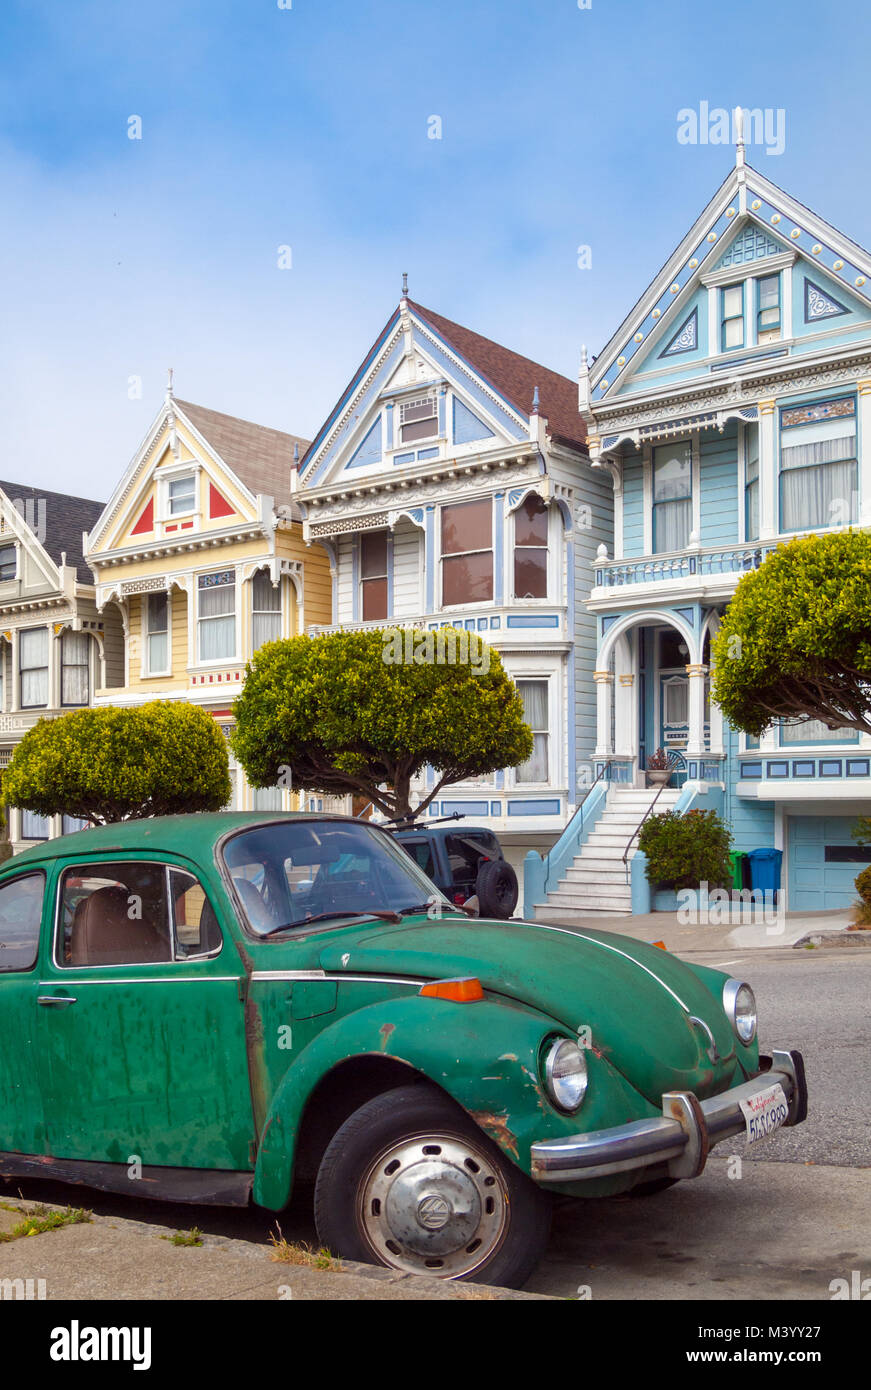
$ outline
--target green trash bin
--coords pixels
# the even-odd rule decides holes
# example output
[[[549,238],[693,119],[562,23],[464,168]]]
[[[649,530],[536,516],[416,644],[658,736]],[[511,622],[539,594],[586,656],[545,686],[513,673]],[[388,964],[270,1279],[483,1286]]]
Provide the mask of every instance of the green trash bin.
[[[746,872],[745,863],[748,855],[744,852],[732,852],[729,856],[732,874],[732,887],[739,890],[744,886]]]

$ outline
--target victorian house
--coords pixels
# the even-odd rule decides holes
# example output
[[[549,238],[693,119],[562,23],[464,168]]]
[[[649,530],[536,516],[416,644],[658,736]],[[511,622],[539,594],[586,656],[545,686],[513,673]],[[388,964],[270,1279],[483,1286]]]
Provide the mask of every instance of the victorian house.
[[[548,847],[564,827],[590,779],[595,741],[594,665],[597,622],[586,608],[597,550],[612,539],[612,489],[605,471],[590,469],[575,382],[413,302],[406,292],[302,461],[300,479],[305,538],[328,551],[332,576],[332,627],[395,627],[434,630],[450,624],[478,635],[495,648],[519,689],[534,736],[534,752],[526,764],[445,789],[428,810],[431,817],[460,813],[499,832],[508,856],[517,860],[529,846]],[[308,631],[325,631],[325,624],[307,610]],[[433,784],[430,773],[417,790]]]
[[[871,737],[815,723],[784,723],[755,741],[729,727],[709,697],[711,639],[742,574],[757,567],[779,542],[799,534],[871,525],[871,254],[749,166],[739,143],[736,166],[590,367],[581,374],[581,406],[592,464],[614,487],[615,541],[599,551],[587,610],[597,621],[597,760],[643,806],[646,763],[658,745],[672,751],[679,766],[671,782],[679,805],[719,806],[732,828],[736,849],[780,848],[788,908],[812,910],[850,905],[862,854],[850,836],[853,818],[871,805]],[[597,862],[594,830],[576,865]]]
[[[309,441],[174,398],[171,389],[108,503],[91,520],[84,550],[95,580],[98,618],[123,636],[115,668],[105,670],[92,699],[95,705],[129,706],[156,699],[188,701],[205,709],[228,735],[233,725],[232,704],[242,687],[247,661],[262,643],[299,634],[306,622],[327,622],[331,615],[329,561],[319,545],[305,545],[295,497],[298,459]],[[234,809],[300,809],[300,799],[286,788],[252,789],[231,757]],[[308,799],[306,809],[324,809],[324,799]]]
[[[90,529],[102,511],[102,503],[6,481],[0,482],[0,769],[8,765],[18,741],[38,720],[89,705],[96,686],[112,680],[123,664],[122,628],[96,610],[93,580],[82,553],[83,533]],[[16,808],[8,808],[6,833],[15,850],[80,826],[67,818],[44,818]]]

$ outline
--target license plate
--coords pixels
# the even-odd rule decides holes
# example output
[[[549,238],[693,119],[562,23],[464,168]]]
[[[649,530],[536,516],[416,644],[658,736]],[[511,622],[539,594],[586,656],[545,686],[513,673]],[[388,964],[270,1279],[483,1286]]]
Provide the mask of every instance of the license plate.
[[[785,1123],[788,1117],[788,1103],[781,1084],[774,1084],[749,1099],[741,1099],[740,1106],[745,1118],[746,1134],[747,1141],[751,1143],[766,1137]]]

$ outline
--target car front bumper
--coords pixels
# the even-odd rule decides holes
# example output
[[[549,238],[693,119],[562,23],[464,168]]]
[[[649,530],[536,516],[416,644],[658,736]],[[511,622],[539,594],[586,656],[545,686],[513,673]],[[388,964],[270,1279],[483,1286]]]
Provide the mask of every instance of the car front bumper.
[[[740,1102],[754,1098],[776,1083],[782,1086],[790,1110],[785,1125],[796,1126],[807,1117],[807,1091],[801,1052],[775,1050],[770,1058],[760,1057],[760,1072],[746,1082],[700,1102],[693,1092],[669,1092],[662,1096],[663,1115],[601,1130],[531,1144],[531,1171],[533,1179],[542,1184],[567,1184],[667,1164],[670,1177],[696,1177],[703,1171],[709,1151],[718,1142],[745,1132],[745,1118]]]

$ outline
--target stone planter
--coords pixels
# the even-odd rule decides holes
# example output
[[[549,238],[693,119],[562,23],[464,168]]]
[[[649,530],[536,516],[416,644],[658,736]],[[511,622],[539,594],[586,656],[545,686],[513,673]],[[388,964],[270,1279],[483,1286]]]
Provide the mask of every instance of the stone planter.
[[[664,769],[662,770],[647,770],[646,774],[648,785],[654,787],[660,787],[666,785],[672,774],[670,769]]]

